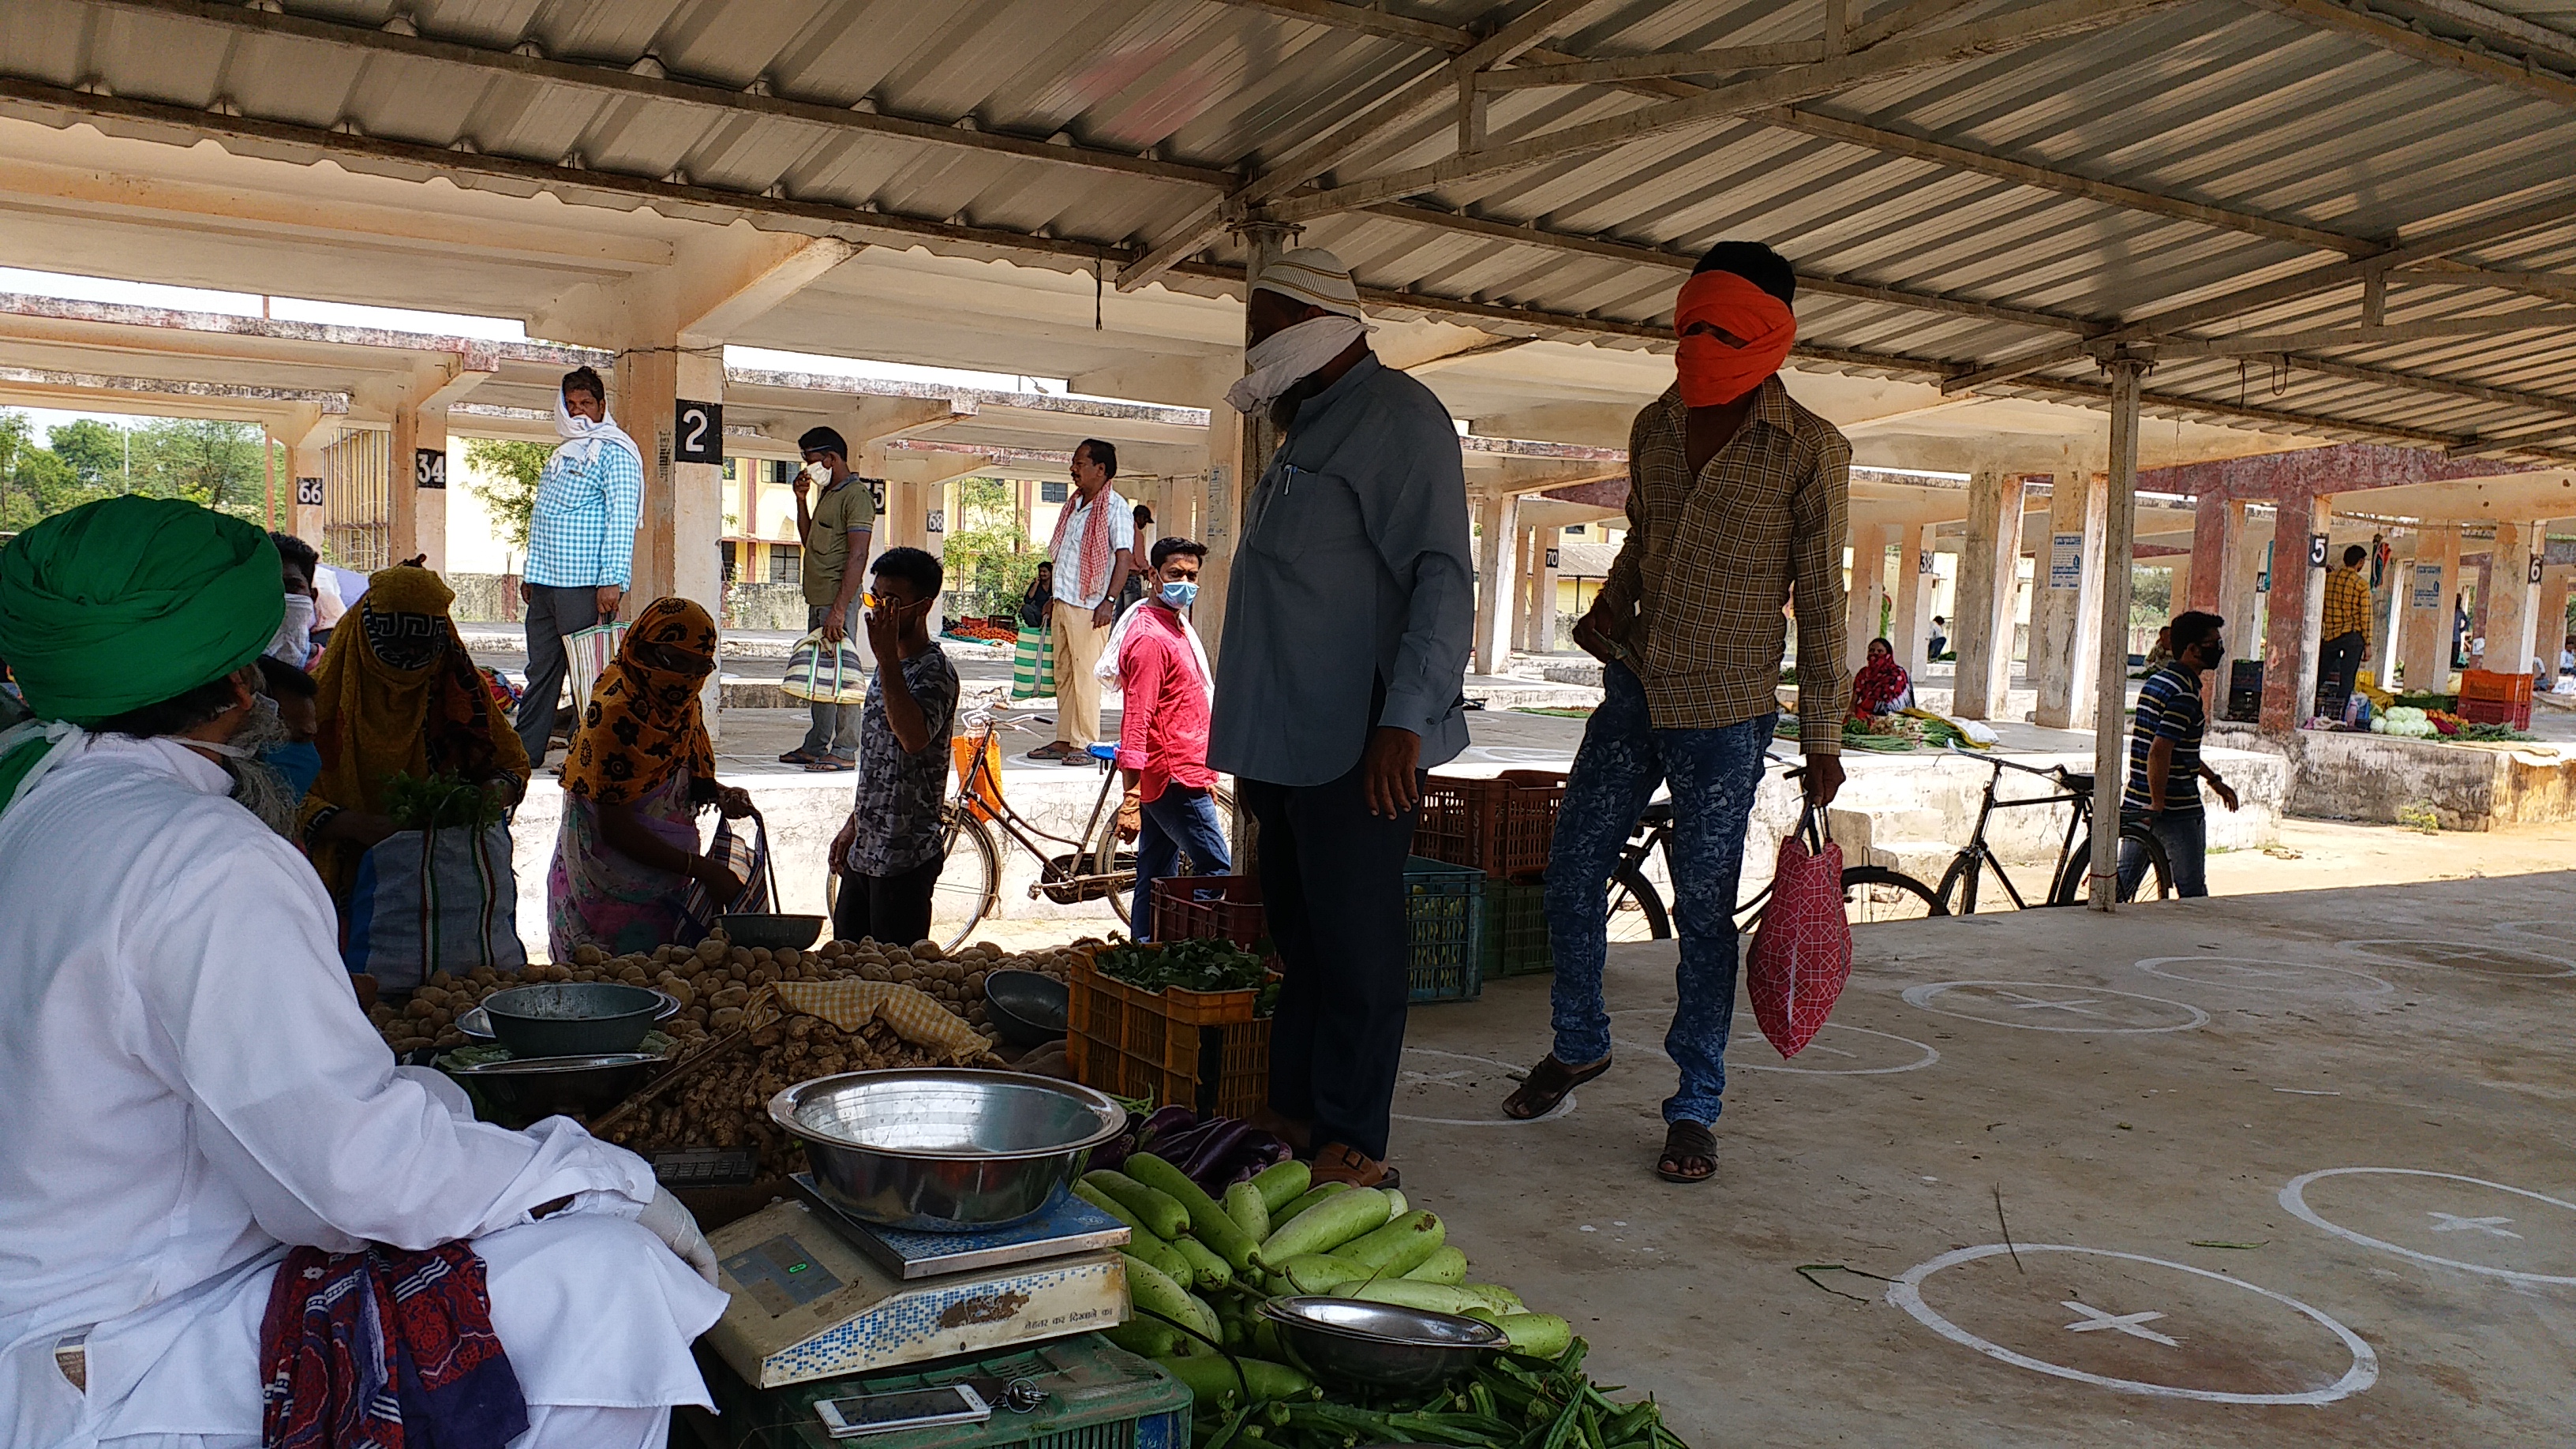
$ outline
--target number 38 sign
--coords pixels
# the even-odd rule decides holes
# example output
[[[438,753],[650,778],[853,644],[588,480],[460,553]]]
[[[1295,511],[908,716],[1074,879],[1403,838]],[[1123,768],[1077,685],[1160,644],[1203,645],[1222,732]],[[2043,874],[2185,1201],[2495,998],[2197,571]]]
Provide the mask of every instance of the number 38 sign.
[[[672,461],[678,463],[718,464],[723,462],[722,404],[681,399],[676,402],[673,438]]]

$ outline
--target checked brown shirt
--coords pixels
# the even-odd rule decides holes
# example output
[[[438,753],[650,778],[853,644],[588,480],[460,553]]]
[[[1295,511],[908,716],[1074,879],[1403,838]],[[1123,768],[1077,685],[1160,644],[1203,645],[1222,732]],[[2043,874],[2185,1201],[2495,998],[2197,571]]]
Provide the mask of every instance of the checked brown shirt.
[[[1693,478],[1686,464],[1684,408],[1676,387],[1645,407],[1631,428],[1628,533],[1599,598],[1610,654],[1638,671],[1656,728],[1709,728],[1740,723],[1772,712],[1787,637],[1783,606],[1794,599],[1798,630],[1802,747],[1808,754],[1837,754],[1849,695],[1843,574],[1850,446],[1838,429],[1794,401],[1776,377],[1763,383],[1751,416]]]

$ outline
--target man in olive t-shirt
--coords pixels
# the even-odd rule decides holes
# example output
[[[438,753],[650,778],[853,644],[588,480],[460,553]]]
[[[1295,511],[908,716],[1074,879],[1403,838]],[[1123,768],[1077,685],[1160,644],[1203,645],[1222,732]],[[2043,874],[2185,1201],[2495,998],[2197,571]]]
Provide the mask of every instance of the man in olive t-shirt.
[[[808,629],[820,629],[826,644],[837,646],[856,629],[857,610],[875,518],[875,500],[868,483],[849,470],[844,439],[834,428],[816,427],[798,440],[808,471],[799,473],[792,483],[803,542],[802,585],[808,608]],[[781,756],[782,762],[802,764],[812,772],[852,770],[859,746],[862,706],[815,701],[810,705],[812,725],[799,747]],[[811,472],[818,467],[827,475],[823,490],[809,502]]]

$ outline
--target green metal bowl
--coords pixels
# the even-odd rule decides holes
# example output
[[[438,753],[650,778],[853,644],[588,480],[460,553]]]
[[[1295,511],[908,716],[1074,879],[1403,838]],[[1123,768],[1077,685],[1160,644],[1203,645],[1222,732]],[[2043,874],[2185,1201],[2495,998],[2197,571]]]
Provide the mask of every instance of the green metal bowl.
[[[498,1044],[520,1058],[613,1054],[633,1052],[653,1026],[668,999],[657,991],[614,983],[547,983],[513,988],[488,995],[481,1004]]]

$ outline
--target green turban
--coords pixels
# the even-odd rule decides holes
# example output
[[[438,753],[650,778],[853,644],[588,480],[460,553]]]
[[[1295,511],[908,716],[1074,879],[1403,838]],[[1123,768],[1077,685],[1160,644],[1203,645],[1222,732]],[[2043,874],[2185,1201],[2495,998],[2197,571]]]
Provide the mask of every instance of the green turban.
[[[264,529],[186,501],[128,495],[101,500],[45,520],[0,550],[0,651],[36,717],[83,727],[184,693],[252,663],[272,640],[283,618],[284,600],[278,552]],[[0,784],[15,782],[43,751],[24,746],[0,758]]]

